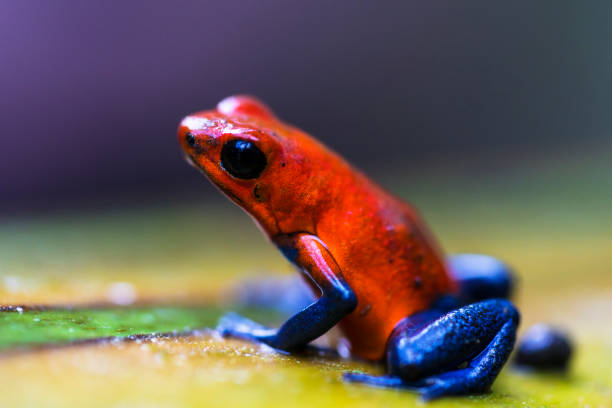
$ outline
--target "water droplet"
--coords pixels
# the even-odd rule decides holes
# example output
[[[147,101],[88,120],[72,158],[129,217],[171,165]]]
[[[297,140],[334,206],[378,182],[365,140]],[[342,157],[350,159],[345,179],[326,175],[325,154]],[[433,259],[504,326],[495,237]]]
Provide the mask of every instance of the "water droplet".
[[[120,305],[127,305],[131,304],[135,301],[137,296],[136,291],[132,284],[125,282],[115,282],[110,285],[107,290],[106,295],[108,300],[113,303]]]

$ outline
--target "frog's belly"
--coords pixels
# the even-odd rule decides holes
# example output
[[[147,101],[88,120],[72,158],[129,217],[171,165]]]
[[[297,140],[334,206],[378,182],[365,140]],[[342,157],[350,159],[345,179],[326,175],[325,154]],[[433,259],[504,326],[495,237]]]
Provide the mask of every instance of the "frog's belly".
[[[431,305],[440,295],[454,292],[455,287],[443,265],[439,265],[431,274],[416,276],[405,272],[399,276],[392,273],[384,277],[374,277],[370,274],[364,274],[358,277],[352,276],[347,280],[356,293],[358,300],[358,307],[340,322],[340,327],[349,343],[352,354],[368,360],[378,360],[383,358],[387,341],[392,331],[400,320],[415,313],[428,309]]]

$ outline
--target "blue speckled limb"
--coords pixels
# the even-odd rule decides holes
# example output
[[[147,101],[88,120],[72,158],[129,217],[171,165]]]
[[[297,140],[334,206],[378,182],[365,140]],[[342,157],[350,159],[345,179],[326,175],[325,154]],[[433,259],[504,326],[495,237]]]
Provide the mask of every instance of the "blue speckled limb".
[[[230,313],[223,316],[218,323],[217,329],[224,337],[232,337],[261,342],[280,350],[289,351],[303,348],[311,341],[317,338],[326,332],[355,307],[353,300],[344,298],[340,295],[327,293],[315,302],[293,316],[277,330],[266,327],[234,313]]]
[[[344,378],[348,381],[365,383],[374,386],[416,389],[427,400],[447,395],[457,395],[484,392],[488,390],[508,358],[515,342],[516,330],[519,320],[519,314],[509,301],[502,299],[491,299],[459,308],[434,318],[430,323],[425,324],[422,314],[407,318],[399,324],[391,335],[387,348],[387,368],[389,375],[378,377],[355,373],[347,373]],[[432,316],[432,312],[425,312]]]
[[[345,281],[337,264],[323,243],[315,236],[300,233],[292,235],[285,235],[274,238],[277,244],[290,261],[297,265],[300,269],[321,291],[321,297],[313,303],[289,318],[278,330],[270,329],[235,314],[226,315],[219,322],[217,329],[222,335],[262,342],[277,349],[288,351],[302,348],[310,342],[325,333],[335,325],[345,316],[354,310],[357,305],[357,299],[355,293]]]

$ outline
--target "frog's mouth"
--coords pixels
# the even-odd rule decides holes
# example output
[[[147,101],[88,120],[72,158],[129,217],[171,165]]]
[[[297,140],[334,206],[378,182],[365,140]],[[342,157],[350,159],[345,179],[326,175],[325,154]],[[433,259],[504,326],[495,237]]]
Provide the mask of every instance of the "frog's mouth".
[[[191,155],[185,152],[184,151],[183,156],[184,160],[190,165],[200,170],[203,170],[196,161]]]
[[[194,156],[186,152],[183,152],[183,156],[186,162],[190,165],[202,172],[207,178],[209,178],[208,173],[204,167],[200,164]]]
[[[202,172],[213,186],[224,194],[233,201],[239,206],[245,210],[254,218],[256,223],[261,226],[259,222],[252,214],[248,209],[248,203],[247,203],[228,188],[224,188],[213,180],[209,174],[203,166],[190,154],[186,152],[183,152],[184,159],[192,166]],[[271,235],[282,234],[278,221],[276,217],[271,215],[270,218],[272,218],[276,227],[276,232]],[[207,160],[212,161],[208,157]],[[262,229],[266,229],[262,227]]]
[[[191,155],[187,153],[184,153],[184,157],[187,162],[192,166],[202,172],[211,183],[215,187],[220,191],[225,194],[231,199],[238,203],[239,205],[244,206],[245,204],[243,200],[228,189],[224,189],[212,180],[208,173],[203,166],[199,164],[197,160]]]

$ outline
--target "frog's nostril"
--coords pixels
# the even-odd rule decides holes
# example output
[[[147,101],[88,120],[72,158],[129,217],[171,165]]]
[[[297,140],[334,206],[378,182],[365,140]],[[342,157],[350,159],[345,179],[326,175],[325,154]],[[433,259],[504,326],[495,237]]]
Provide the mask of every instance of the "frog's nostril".
[[[190,132],[187,132],[185,136],[186,143],[190,146],[193,147],[196,145],[196,139],[194,135]]]

